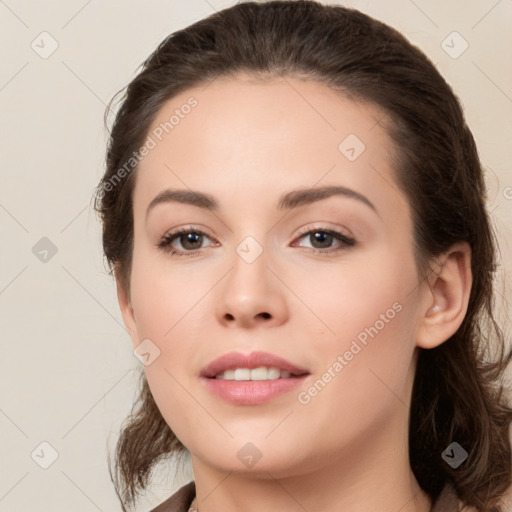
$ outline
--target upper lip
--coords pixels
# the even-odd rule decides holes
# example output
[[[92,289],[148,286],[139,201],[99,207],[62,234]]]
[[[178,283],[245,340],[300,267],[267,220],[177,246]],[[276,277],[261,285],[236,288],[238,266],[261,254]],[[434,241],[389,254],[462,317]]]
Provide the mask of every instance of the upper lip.
[[[281,357],[274,354],[259,351],[248,354],[244,354],[237,352],[230,352],[214,360],[201,370],[201,377],[211,378],[226,370],[238,368],[247,368],[252,369],[264,366],[267,367],[276,367],[280,369],[296,375],[301,375],[309,372],[305,369],[298,367]]]

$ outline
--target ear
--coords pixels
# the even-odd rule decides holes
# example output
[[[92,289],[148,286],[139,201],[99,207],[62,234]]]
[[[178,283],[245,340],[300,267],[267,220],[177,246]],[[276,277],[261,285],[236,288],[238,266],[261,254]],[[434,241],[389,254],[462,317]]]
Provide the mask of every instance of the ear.
[[[116,268],[115,275],[118,301],[124,323],[130,335],[134,349],[140,343],[137,328],[134,311],[131,303],[131,299],[124,287],[122,283],[123,282],[117,269]]]
[[[457,242],[449,250],[439,257],[435,268],[425,281],[422,292],[421,306],[416,345],[426,349],[437,347],[447,340],[458,330],[464,319],[468,306],[472,282],[471,261],[471,248],[467,242]]]

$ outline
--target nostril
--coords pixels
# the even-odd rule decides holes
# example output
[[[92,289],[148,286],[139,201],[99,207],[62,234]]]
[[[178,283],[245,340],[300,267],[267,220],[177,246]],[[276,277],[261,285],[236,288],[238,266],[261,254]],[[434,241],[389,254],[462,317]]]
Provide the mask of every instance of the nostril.
[[[262,313],[259,315],[262,316],[264,318],[270,318],[270,314],[266,312]]]

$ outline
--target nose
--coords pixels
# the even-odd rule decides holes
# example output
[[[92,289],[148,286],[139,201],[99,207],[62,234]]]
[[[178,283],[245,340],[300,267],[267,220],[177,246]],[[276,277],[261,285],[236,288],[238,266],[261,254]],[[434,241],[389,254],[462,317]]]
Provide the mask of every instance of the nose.
[[[216,314],[219,321],[226,327],[232,328],[239,327],[248,328],[260,326],[275,327],[284,323],[288,316],[288,309],[283,284],[276,276],[274,271],[267,266],[267,260],[264,252],[254,261],[250,263],[246,261],[236,253],[233,258],[232,268],[218,289],[218,298],[216,308]]]

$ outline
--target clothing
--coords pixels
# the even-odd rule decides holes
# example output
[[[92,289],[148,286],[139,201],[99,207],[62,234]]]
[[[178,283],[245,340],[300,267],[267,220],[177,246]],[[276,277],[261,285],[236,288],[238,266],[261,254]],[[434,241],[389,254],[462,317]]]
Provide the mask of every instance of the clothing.
[[[181,487],[178,491],[165,501],[149,512],[196,512],[195,503],[195,482],[192,481]],[[459,512],[459,501],[454,488],[451,484],[446,484],[442,492],[433,504],[430,512]]]
[[[188,512],[190,506],[195,497],[195,482],[192,481],[183,486],[175,493],[172,496],[149,512]]]

